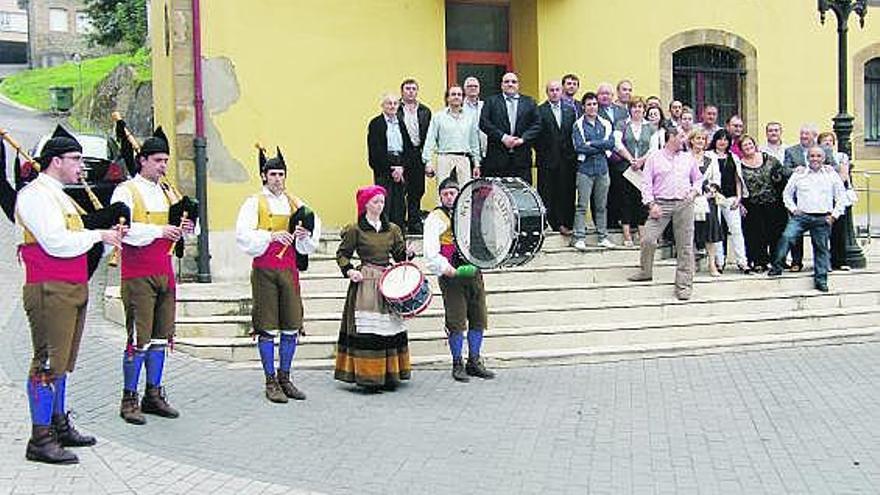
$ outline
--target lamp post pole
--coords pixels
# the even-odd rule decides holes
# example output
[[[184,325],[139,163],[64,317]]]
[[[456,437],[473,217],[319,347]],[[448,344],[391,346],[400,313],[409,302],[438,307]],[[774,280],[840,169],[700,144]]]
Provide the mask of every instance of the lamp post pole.
[[[820,21],[824,25],[827,12],[831,10],[835,15],[837,20],[838,44],[838,114],[833,117],[833,129],[837,137],[839,151],[846,154],[852,160],[852,147],[851,138],[854,117],[848,114],[848,49],[847,45],[848,29],[848,22],[851,14],[855,12],[859,17],[860,27],[864,27],[865,17],[867,13],[867,0],[818,0],[818,8],[820,15]],[[856,242],[851,207],[847,207],[848,212],[846,222],[846,264],[854,268],[864,268],[867,260]]]

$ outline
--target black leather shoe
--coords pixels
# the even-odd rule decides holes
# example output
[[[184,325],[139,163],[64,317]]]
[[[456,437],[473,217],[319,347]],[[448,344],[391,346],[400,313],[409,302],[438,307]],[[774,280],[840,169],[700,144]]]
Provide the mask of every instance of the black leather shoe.
[[[84,447],[96,445],[96,437],[82,434],[76,430],[70,417],[70,412],[63,414],[53,415],[52,424],[56,438],[62,447]]]
[[[829,292],[829,288],[827,284],[828,283],[821,283],[817,282],[814,287],[821,292],[825,292],[825,293]]]
[[[142,425],[146,424],[146,420],[140,408],[138,394],[136,391],[131,391],[123,390],[123,396],[120,408],[120,417],[124,419],[127,423],[137,425]]]
[[[275,376],[267,375],[266,380],[265,395],[270,402],[277,403],[287,403],[288,399]]]
[[[771,268],[767,273],[768,277],[778,277],[782,275],[782,270],[779,268]]]
[[[464,364],[461,359],[453,360],[452,376],[454,380],[461,382],[469,382],[469,378],[467,373],[466,373]]]
[[[78,458],[73,452],[66,450],[58,443],[52,426],[40,426],[34,425],[32,428],[32,434],[26,448],[26,459],[32,461],[53,464],[78,464]]]
[[[286,397],[296,400],[306,400],[306,394],[301,391],[294,385],[290,379],[290,373],[278,371],[276,376],[278,384]]]
[[[465,369],[466,374],[472,376],[484,379],[491,379],[495,378],[495,373],[487,369],[479,356],[472,358],[468,357]]]
[[[167,418],[178,418],[180,413],[169,404],[165,396],[163,387],[158,387],[147,385],[144,396],[141,402],[141,409],[143,413],[156,415]]]

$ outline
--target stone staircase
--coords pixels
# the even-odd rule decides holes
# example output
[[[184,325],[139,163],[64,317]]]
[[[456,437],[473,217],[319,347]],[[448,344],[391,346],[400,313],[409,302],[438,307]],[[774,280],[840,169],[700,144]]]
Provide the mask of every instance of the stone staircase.
[[[880,309],[880,269],[874,269],[872,253],[868,251],[869,269],[830,274],[831,292],[823,294],[812,289],[811,266],[801,273],[786,273],[781,279],[727,272],[716,280],[698,272],[692,301],[682,302],[673,297],[674,261],[659,254],[653,282],[627,282],[626,277],[637,270],[638,249],[594,249],[581,253],[566,246],[567,238],[555,234],[548,236],[541,254],[526,266],[485,272],[490,329],[485,334],[485,356],[497,365],[612,359],[635,355],[659,355],[699,352],[730,346],[775,346],[801,342],[873,338]],[[200,357],[256,365],[257,355],[250,333],[250,287],[244,273],[240,282],[217,284],[181,284],[178,289],[178,321],[175,348]],[[297,367],[332,367],[340,317],[348,282],[342,278],[332,254],[338,244],[338,235],[328,235],[311,261],[309,271],[301,274],[306,332],[297,351]],[[415,364],[444,366],[448,361],[443,324],[442,299],[434,277],[430,277],[435,296],[427,312],[407,322],[411,353]],[[124,323],[118,287],[109,287],[105,295],[105,315],[114,322]],[[812,258],[808,241],[805,258]],[[421,242],[413,240],[417,252]]]

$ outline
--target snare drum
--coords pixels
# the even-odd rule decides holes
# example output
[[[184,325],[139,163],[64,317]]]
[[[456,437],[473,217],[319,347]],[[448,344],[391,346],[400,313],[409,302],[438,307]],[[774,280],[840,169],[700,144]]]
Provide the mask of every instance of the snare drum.
[[[430,305],[433,295],[429,282],[418,267],[410,262],[401,262],[386,269],[380,279],[379,284],[379,290],[392,312],[404,318],[413,317],[423,312]]]
[[[482,269],[524,265],[539,252],[544,240],[545,207],[538,193],[520,178],[507,177],[497,178],[474,179],[462,187],[454,205],[453,221],[455,242],[461,256],[470,263]]]

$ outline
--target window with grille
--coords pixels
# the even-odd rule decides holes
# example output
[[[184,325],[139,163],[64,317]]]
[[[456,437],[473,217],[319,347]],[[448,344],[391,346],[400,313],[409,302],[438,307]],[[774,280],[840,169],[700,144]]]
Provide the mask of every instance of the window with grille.
[[[864,92],[865,98],[865,140],[867,143],[880,144],[880,58],[874,58],[866,63],[865,68]]]
[[[744,56],[735,50],[712,45],[701,45],[684,48],[673,53],[673,97],[694,109],[697,116],[701,115],[703,108],[710,105],[718,107],[719,112],[718,122],[723,122],[732,115],[739,115],[744,118],[743,111],[743,96],[746,74]]]

